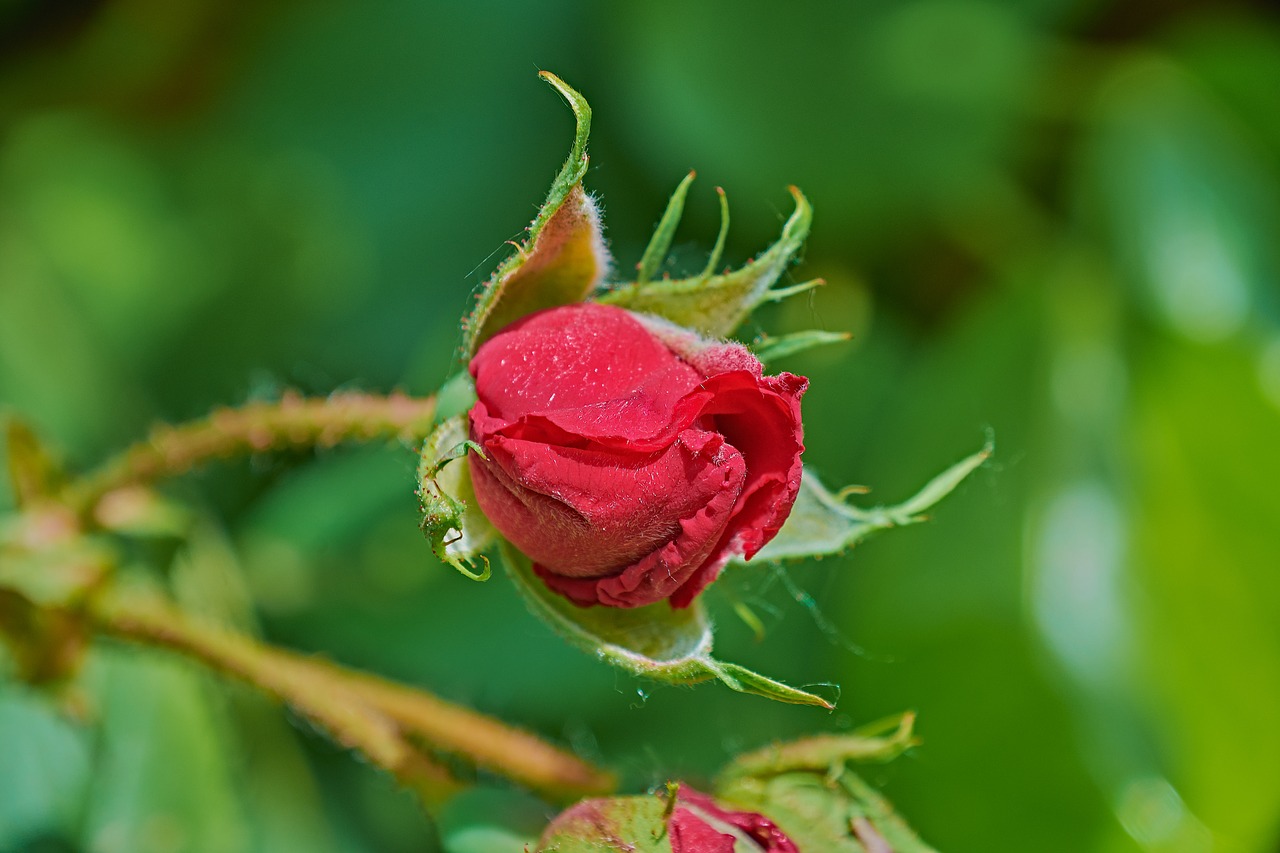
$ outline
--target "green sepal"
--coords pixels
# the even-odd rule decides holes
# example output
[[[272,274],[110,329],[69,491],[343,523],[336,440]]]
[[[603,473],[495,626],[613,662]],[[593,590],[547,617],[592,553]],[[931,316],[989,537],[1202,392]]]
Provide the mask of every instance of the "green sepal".
[[[795,210],[785,224],[780,239],[757,258],[740,269],[719,275],[709,275],[710,269],[695,278],[630,283],[596,295],[596,301],[666,318],[676,324],[719,339],[730,336],[758,305],[795,292],[793,288],[771,290],[801,247],[808,234],[813,211],[803,194],[794,186],[789,188],[795,200]],[[813,284],[808,283],[801,288],[806,289]]]
[[[995,448],[990,439],[982,450],[955,464],[929,481],[917,494],[901,504],[864,509],[850,505],[845,499],[850,490],[835,494],[828,491],[809,469],[804,470],[796,503],[780,531],[752,560],[762,562],[791,560],[842,552],[877,531],[914,524],[928,519],[923,513],[941,500],[990,457]]]
[[[672,847],[666,828],[669,816],[668,801],[661,796],[647,795],[603,798],[584,801],[564,813],[547,828],[536,849],[537,853],[604,853],[608,851],[627,851],[631,853],[671,853]]]
[[[713,787],[714,795],[727,805],[767,815],[802,850],[819,850],[834,853],[878,853],[887,849],[899,853],[934,853],[895,812],[887,800],[848,768],[850,762],[885,762],[917,743],[912,731],[914,716],[908,712],[848,735],[827,735],[774,745],[737,758],[722,771]],[[888,736],[879,735],[886,727],[894,730]]]
[[[722,662],[712,657],[713,633],[703,605],[696,599],[688,608],[674,609],[664,601],[638,608],[580,607],[548,588],[533,572],[529,559],[504,540],[499,548],[516,586],[531,610],[571,643],[602,660],[638,676],[683,686],[715,678],[738,692],[755,694],[783,702],[832,708],[832,703],[821,697],[762,676],[736,664]]]
[[[936,853],[935,849],[923,842],[896,813],[890,803],[877,791],[846,767],[841,766],[825,772],[797,771],[763,778],[740,777],[716,792],[716,797],[729,806],[767,815],[802,851],[822,851],[826,853]]]
[[[458,414],[443,421],[426,440],[420,456],[418,493],[423,513],[421,528],[438,558],[473,580],[486,581],[491,575],[491,565],[483,552],[496,542],[497,534],[477,507],[471,481],[469,466],[460,462],[468,451],[481,452],[476,444],[468,440],[466,414]],[[477,563],[482,566],[478,573],[470,567]]]
[[[468,371],[465,368],[445,381],[437,393],[435,416],[438,423],[467,412],[473,407],[477,400],[474,382]]]
[[[748,346],[761,362],[767,366],[782,358],[817,347],[849,341],[852,336],[846,332],[832,332],[820,330],[808,330],[775,337],[765,336]]]
[[[696,172],[691,170],[679,184],[673,193],[637,268],[637,284],[643,284],[656,276],[661,266],[666,259],[677,227],[682,216],[685,201],[690,184],[696,176]]]
[[[806,771],[825,773],[846,763],[887,763],[920,743],[914,732],[915,713],[908,711],[876,721],[847,734],[825,734],[788,742],[775,743],[749,753],[741,754],[724,767],[717,778],[717,788],[724,788],[740,777],[764,778],[789,772]]]
[[[729,209],[725,190],[720,187],[715,187],[719,200],[721,223],[716,240],[705,267],[701,276],[704,279],[710,278],[714,274],[722,256],[727,237],[730,221]]]
[[[465,322],[464,352],[469,358],[483,342],[509,323],[538,310],[582,301],[597,287],[608,269],[609,257],[604,245],[599,210],[581,186],[588,164],[586,149],[590,131],[591,111],[584,97],[553,74],[543,71],[539,75],[556,88],[574,110],[577,126],[573,146],[542,207],[528,229],[526,239],[516,247],[516,251],[501,264],[479,294],[476,308]]]

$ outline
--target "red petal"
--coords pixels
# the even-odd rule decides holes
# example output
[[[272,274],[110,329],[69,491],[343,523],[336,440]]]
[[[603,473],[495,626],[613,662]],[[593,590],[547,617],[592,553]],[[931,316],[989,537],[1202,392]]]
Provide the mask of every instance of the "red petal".
[[[630,419],[639,417],[641,430],[654,419],[664,419],[676,402],[701,380],[699,374],[675,356],[626,311],[610,306],[585,303],[532,314],[502,330],[483,346],[469,365],[480,397],[492,416],[511,422],[527,414],[557,414],[561,426],[584,435],[612,429],[626,429]],[[636,401],[621,412],[610,414],[611,402]]]
[[[668,824],[668,831],[673,853],[735,853],[735,836],[719,832],[688,810],[677,807]]]
[[[614,606],[638,606],[664,598],[684,583],[722,535],[745,478],[745,466],[739,454],[716,434],[688,429],[663,453],[622,455],[612,451],[560,447],[498,436],[485,444],[489,462],[470,456],[473,482],[481,509],[512,543],[532,559],[549,585],[580,603],[605,603]]]

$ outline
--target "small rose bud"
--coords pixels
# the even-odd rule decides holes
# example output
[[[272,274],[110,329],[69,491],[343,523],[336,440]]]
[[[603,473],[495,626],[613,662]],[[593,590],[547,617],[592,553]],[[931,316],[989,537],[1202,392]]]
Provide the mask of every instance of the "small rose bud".
[[[677,802],[668,825],[673,853],[745,853],[749,851],[762,851],[766,853],[799,853],[799,848],[768,818],[754,812],[732,811],[721,807],[711,797],[681,785]]]
[[[485,452],[468,456],[478,506],[498,530],[533,561],[536,573],[554,590],[582,606],[638,607],[666,599],[676,608],[686,607],[735,554],[749,559],[776,534],[794,504],[801,479],[802,432],[799,403],[808,381],[792,374],[763,375],[760,362],[741,344],[709,342],[666,322],[605,305],[584,303],[543,310],[505,327],[481,346],[470,365],[478,400],[470,412],[470,436]]]
[[[711,798],[684,785],[671,784],[668,799],[653,795],[594,799],[581,802],[562,813],[545,829],[537,849],[540,853],[575,853],[603,850],[629,850],[641,853],[800,853],[800,849],[769,818],[757,813],[726,809]]]

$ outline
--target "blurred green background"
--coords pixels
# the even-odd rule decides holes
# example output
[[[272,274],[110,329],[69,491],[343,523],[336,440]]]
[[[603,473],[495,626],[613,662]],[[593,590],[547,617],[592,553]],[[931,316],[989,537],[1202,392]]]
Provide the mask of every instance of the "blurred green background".
[[[201,515],[189,543],[139,550],[190,607],[259,631],[268,639],[412,682],[540,732],[621,770],[633,791],[675,775],[700,781],[737,750],[804,733],[839,730],[913,707],[926,745],[869,776],[942,851],[1270,851],[1280,846],[1280,243],[1280,21],[1264,2],[884,0],[791,4],[758,2],[534,3],[317,0],[238,5],[207,0],[0,0],[0,405],[29,419],[79,468],[166,422],[293,387],[321,395],[339,387],[429,394],[452,368],[468,298],[530,219],[571,141],[571,114],[534,72],[552,69],[588,96],[596,112],[587,185],[601,196],[619,269],[635,264],[670,190],[690,166],[699,170],[672,269],[699,268],[718,227],[714,185],[726,187],[734,213],[727,260],[740,263],[774,239],[796,183],[815,204],[815,228],[795,280],[825,276],[827,288],[760,314],[748,334],[816,327],[855,332],[855,340],[782,365],[813,379],[806,403],[807,461],[831,483],[868,483],[872,500],[898,500],[995,433],[998,456],[921,527],[883,535],[838,560],[736,571],[712,591],[722,655],[798,684],[839,683],[837,713],[778,705],[706,684],[690,691],[634,681],[569,648],[522,608],[505,578],[478,586],[435,562],[416,528],[412,447],[374,447],[222,465],[173,486]],[[389,780],[258,697],[161,655],[104,646],[84,673],[94,722],[77,726],[12,679],[0,680],[0,851],[403,851],[433,849],[429,822]],[[733,596],[748,602],[769,628],[760,644],[731,611]]]

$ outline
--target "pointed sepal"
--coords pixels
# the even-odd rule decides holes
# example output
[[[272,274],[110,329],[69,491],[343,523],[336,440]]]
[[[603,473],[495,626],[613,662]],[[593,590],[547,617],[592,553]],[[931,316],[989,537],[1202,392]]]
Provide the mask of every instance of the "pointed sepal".
[[[795,288],[771,289],[797,254],[809,232],[813,209],[798,188],[790,187],[796,208],[785,224],[780,239],[757,258],[740,269],[717,275],[710,274],[710,268],[701,275],[689,279],[638,282],[624,285],[597,295],[598,301],[642,313],[653,314],[712,337],[728,338],[759,304],[790,295]],[[800,289],[807,289],[814,283],[805,283]],[[717,246],[722,246],[723,230]]]
[[[826,489],[811,470],[804,469],[798,497],[790,515],[778,534],[752,558],[757,562],[781,561],[840,553],[880,530],[910,525],[927,520],[925,512],[945,497],[989,459],[995,448],[989,440],[983,449],[953,465],[932,479],[915,495],[901,504],[863,509],[847,503],[847,497],[860,490],[846,489],[834,494]]]
[[[638,608],[579,607],[548,588],[533,572],[528,558],[504,541],[499,548],[516,586],[531,610],[570,642],[593,656],[636,675],[672,684],[687,685],[715,678],[736,691],[759,695],[783,702],[833,708],[832,703],[817,695],[781,683],[734,664],[722,662],[712,657],[713,633],[702,602],[696,600],[688,608],[673,609],[665,601]]]
[[[473,580],[484,581],[492,575],[489,560],[483,553],[497,541],[497,534],[477,506],[471,484],[470,469],[464,458],[467,452],[480,452],[480,448],[468,439],[466,414],[460,414],[443,421],[426,441],[420,455],[418,493],[423,514],[422,529],[433,551],[438,558]]]
[[[916,713],[908,711],[879,720],[847,734],[824,734],[793,741],[776,743],[738,756],[721,771],[717,779],[717,789],[724,789],[740,778],[765,778],[787,772],[806,771],[825,773],[846,763],[887,763],[920,743],[914,731]]]
[[[917,743],[911,730],[915,715],[905,714],[849,735],[826,735],[771,746],[736,758],[718,777],[713,791],[717,799],[731,806],[767,814],[801,851],[818,850],[834,853],[935,853],[896,813],[888,800],[847,767],[851,763],[888,761]],[[894,729],[885,737],[878,731],[886,727]]]
[[[583,191],[582,180],[588,164],[586,149],[590,130],[591,110],[583,96],[546,70],[539,75],[557,89],[573,109],[578,127],[569,157],[555,179],[546,200],[513,255],[503,262],[481,291],[475,309],[465,323],[464,353],[469,357],[494,333],[521,317],[543,309],[582,301],[598,286],[610,265],[603,239],[600,213],[594,200]]]
[[[851,334],[846,332],[833,332],[821,330],[808,330],[775,337],[765,336],[753,342],[749,347],[759,360],[766,366],[772,366],[777,360],[818,347],[845,342],[851,339]]]
[[[696,171],[690,171],[674,191],[637,268],[637,283],[642,284],[654,278],[667,258],[676,229],[682,216],[685,201],[689,187],[696,176]]]

